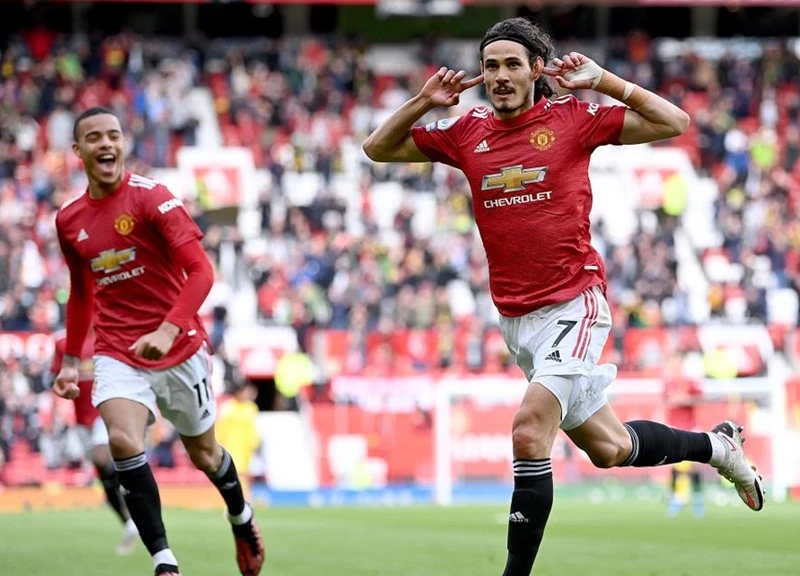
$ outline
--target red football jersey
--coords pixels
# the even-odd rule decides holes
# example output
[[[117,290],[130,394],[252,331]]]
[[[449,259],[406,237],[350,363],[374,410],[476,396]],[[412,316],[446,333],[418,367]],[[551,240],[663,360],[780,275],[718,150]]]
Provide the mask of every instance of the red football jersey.
[[[551,101],[543,97],[524,114],[509,120],[499,120],[487,106],[474,108],[463,116],[450,118],[412,129],[412,135],[418,148],[433,161],[448,164],[464,172],[471,187],[476,222],[487,254],[492,297],[500,313],[508,317],[521,316],[545,306],[573,299],[593,285],[605,286],[605,272],[601,257],[591,245],[590,222],[592,191],[589,179],[589,160],[594,149],[603,144],[618,144],[627,106],[604,106],[583,102],[570,95]]]
[[[113,357],[130,365],[151,369],[164,369],[177,365],[192,356],[208,338],[199,316],[195,315],[187,329],[181,331],[168,354],[160,360],[148,360],[135,355],[127,349],[140,337],[157,329],[174,305],[185,281],[185,273],[173,260],[170,253],[187,242],[201,239],[203,235],[179,200],[164,186],[138,175],[127,173],[121,185],[110,195],[100,200],[92,199],[87,192],[64,204],[57,214],[56,227],[69,269],[88,268],[95,284],[93,322],[96,333],[95,354]]]
[[[76,421],[79,425],[90,427],[100,415],[96,408],[92,404],[91,397],[93,382],[94,366],[92,357],[95,343],[94,333],[90,331],[84,342],[78,367],[80,395],[74,401]],[[66,335],[62,332],[57,336],[53,358],[50,370],[55,377],[61,369],[65,353]]]
[[[672,378],[664,380],[664,392],[667,409],[667,423],[676,428],[687,430],[694,430],[698,427],[697,410],[697,404],[703,399],[703,393],[699,383],[695,379],[680,376]]]

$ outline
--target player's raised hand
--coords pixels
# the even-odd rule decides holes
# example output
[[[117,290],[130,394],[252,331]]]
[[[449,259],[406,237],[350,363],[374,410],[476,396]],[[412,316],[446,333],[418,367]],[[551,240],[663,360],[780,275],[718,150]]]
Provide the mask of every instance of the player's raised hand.
[[[428,100],[432,105],[448,107],[453,106],[459,103],[461,93],[468,89],[483,83],[483,75],[481,74],[470,80],[465,81],[466,75],[465,71],[456,72],[446,67],[442,67],[430,78],[426,82],[420,92],[420,96]]]
[[[588,57],[576,52],[572,52],[560,58],[554,58],[552,66],[543,68],[543,74],[554,78],[562,88],[569,90],[595,89],[599,82],[605,70]]]
[[[142,336],[133,344],[128,348],[136,355],[149,360],[158,360],[164,357],[170,350],[178,333],[178,327],[164,322],[157,330]]]
[[[80,392],[78,384],[79,377],[78,368],[71,366],[63,366],[56,377],[52,387],[53,391],[60,397],[70,400],[74,400],[79,396]]]

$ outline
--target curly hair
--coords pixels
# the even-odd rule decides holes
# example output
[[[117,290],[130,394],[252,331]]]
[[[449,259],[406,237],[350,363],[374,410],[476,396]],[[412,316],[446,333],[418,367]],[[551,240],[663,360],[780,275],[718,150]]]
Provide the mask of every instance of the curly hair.
[[[504,20],[495,24],[487,30],[480,44],[480,57],[482,61],[484,49],[488,44],[500,40],[509,40],[523,45],[527,50],[531,67],[533,67],[537,58],[541,57],[545,63],[549,62],[554,54],[554,47],[550,37],[543,29],[525,18],[517,17]],[[534,83],[536,97],[542,96],[550,98],[555,92],[542,74]]]

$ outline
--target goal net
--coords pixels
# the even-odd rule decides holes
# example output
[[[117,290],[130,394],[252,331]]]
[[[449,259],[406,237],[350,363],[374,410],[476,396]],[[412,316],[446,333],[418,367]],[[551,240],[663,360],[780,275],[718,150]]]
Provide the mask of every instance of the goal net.
[[[442,379],[436,387],[434,452],[435,456],[435,501],[441,505],[471,500],[469,494],[489,494],[485,487],[496,486],[495,494],[507,498],[513,481],[511,431],[512,421],[526,388],[525,381],[517,378],[484,376],[465,379]],[[733,419],[746,427],[746,451],[749,459],[758,466],[768,486],[770,501],[781,501],[786,498],[788,486],[798,483],[797,472],[800,468],[800,461],[793,432],[787,427],[785,383],[788,372],[779,360],[773,359],[764,377],[722,380],[706,379],[701,381],[704,397],[697,411],[700,429],[708,430],[724,419]],[[607,480],[610,475],[622,483],[665,483],[670,467],[597,470],[583,453],[571,445],[563,433],[559,433],[552,455],[554,479],[557,485]],[[647,419],[665,422],[665,407],[662,383],[657,379],[619,379],[608,388],[609,399],[620,420]]]

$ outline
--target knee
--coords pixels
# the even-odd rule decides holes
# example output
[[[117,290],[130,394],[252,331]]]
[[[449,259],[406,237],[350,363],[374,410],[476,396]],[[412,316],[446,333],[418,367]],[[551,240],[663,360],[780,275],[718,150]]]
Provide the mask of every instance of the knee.
[[[220,466],[222,453],[221,448],[214,442],[204,442],[185,446],[192,462],[196,468],[208,474],[212,474],[218,470]]]
[[[525,409],[518,412],[515,416],[512,428],[513,453],[516,458],[549,458],[555,434],[558,428],[558,422],[549,422],[545,415],[535,409]]]
[[[110,427],[108,431],[109,435],[109,446],[112,456],[116,459],[123,459],[138,455],[144,452],[144,446],[143,439],[138,437],[135,433],[124,428],[116,427]]]

